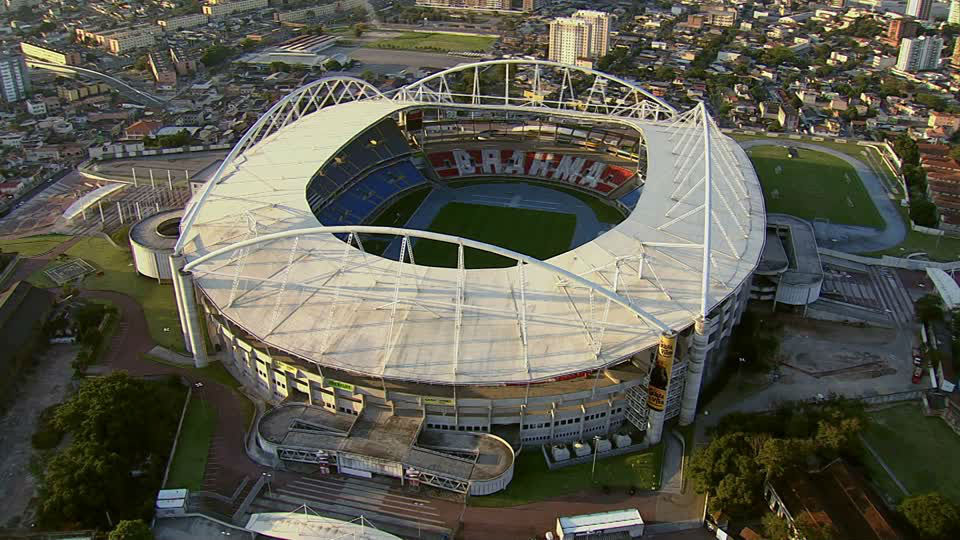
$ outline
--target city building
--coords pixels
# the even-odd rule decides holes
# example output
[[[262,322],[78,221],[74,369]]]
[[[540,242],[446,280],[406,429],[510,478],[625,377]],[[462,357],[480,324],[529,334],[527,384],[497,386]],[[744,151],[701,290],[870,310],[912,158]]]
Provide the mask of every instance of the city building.
[[[948,17],[948,24],[960,24],[960,0],[951,0],[949,12]]]
[[[28,113],[33,116],[46,116],[47,112],[47,107],[46,102],[41,99],[32,99],[26,102]]]
[[[106,83],[100,82],[86,84],[82,83],[74,83],[69,86],[62,85],[57,87],[57,93],[58,97],[69,102],[75,102],[93,96],[97,96],[103,94],[108,94],[111,88]]]
[[[548,56],[550,60],[568,64],[591,67],[593,61],[608,53],[609,47],[609,40],[612,15],[607,13],[589,10],[579,10],[569,17],[563,17],[552,20],[549,27],[549,47]]]
[[[158,35],[162,34],[163,28],[149,23],[135,26],[102,31],[77,28],[75,32],[78,41],[104,47],[112,54],[121,55],[136,49],[153,46]]]
[[[915,21],[908,19],[898,17],[891,20],[888,24],[886,35],[883,41],[889,45],[898,48],[902,39],[915,37],[917,33],[918,25]]]
[[[613,15],[605,12],[590,10],[578,10],[571,17],[587,21],[591,26],[591,36],[589,56],[593,58],[599,58],[607,54],[609,50],[610,38],[610,32],[612,23]]]
[[[543,5],[543,0],[524,0],[517,2],[514,0],[416,0],[416,5],[426,7],[445,9],[459,9],[489,11],[511,11],[530,12],[538,9]]]
[[[780,479],[764,482],[764,496],[770,509],[788,522],[795,538],[798,520],[835,531],[836,538],[853,539],[898,540],[903,537],[893,527],[891,517],[882,502],[858,473],[838,458],[817,472],[797,472],[789,474]]]
[[[208,15],[201,13],[194,13],[171,18],[158,20],[157,23],[165,31],[170,32],[182,29],[194,27],[207,24],[209,20]]]
[[[738,12],[736,8],[730,7],[723,7],[721,8],[715,8],[707,9],[704,13],[704,23],[708,25],[730,28],[734,26],[738,19]]]
[[[219,0],[209,0],[207,4],[201,7],[203,14],[209,17],[222,17],[236,13],[249,11],[266,8],[268,5],[268,0],[237,0],[226,2]]]
[[[933,0],[908,0],[906,11],[906,15],[910,16],[922,21],[926,21],[930,19],[930,17]]]
[[[188,56],[185,51],[178,47],[171,47],[169,50],[170,58],[178,75],[186,75],[190,73],[196,72],[199,66],[198,61]]]
[[[588,21],[571,17],[560,17],[550,22],[549,29],[549,41],[548,60],[573,65],[587,64],[593,66],[590,57],[590,52],[592,40],[592,28]]]
[[[65,65],[77,65],[83,62],[83,57],[79,52],[66,50],[43,42],[30,40],[25,40],[20,43],[21,52],[27,57],[51,63]]]
[[[22,55],[0,55],[0,92],[6,102],[14,102],[22,100],[26,98],[30,92],[31,88],[29,73]]]
[[[951,59],[951,64],[955,67],[960,67],[960,39],[956,40],[954,50]]]
[[[943,42],[942,38],[934,36],[922,36],[915,38],[904,38],[901,43],[896,68],[902,72],[913,72],[934,70],[938,68]]]
[[[41,4],[42,0],[3,0],[2,6],[4,11],[8,13],[14,13],[23,8],[34,7]]]
[[[158,87],[175,87],[177,82],[177,72],[170,58],[165,54],[158,52],[152,52],[148,54],[148,61],[150,68]]]

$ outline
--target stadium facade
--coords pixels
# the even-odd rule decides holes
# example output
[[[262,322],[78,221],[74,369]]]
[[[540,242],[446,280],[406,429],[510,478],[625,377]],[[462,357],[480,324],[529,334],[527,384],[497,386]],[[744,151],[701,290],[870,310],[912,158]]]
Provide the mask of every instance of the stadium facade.
[[[170,266],[185,340],[199,367],[208,362],[208,348],[215,351],[232,372],[278,405],[257,422],[257,444],[276,463],[296,461],[403,478],[477,496],[494,492],[510,483],[516,449],[603,436],[625,430],[659,443],[665,419],[678,416],[681,425],[693,421],[701,385],[720,361],[728,337],[744,311],[765,238],[765,215],[759,182],[745,153],[717,127],[702,105],[682,113],[630,82],[588,69],[542,61],[499,60],[453,67],[386,95],[360,80],[338,77],[313,82],[278,102],[243,136],[215,175],[187,206]],[[545,261],[468,238],[372,223],[413,191],[492,179],[513,178],[573,190],[621,213],[624,219],[601,234]],[[452,263],[440,267],[415,263],[429,241],[449,246]],[[477,252],[497,254],[506,264],[473,269],[467,261]]]

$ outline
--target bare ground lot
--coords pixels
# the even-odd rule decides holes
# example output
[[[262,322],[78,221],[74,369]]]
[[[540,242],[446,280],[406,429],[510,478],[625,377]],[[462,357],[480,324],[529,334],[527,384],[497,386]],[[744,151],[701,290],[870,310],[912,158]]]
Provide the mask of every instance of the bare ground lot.
[[[784,322],[780,351],[781,363],[778,379],[770,374],[742,375],[731,380],[725,389],[706,406],[710,417],[717,417],[726,413],[768,410],[783,402],[813,399],[834,394],[850,397],[865,397],[919,389],[924,386],[911,384],[913,335],[909,329],[893,329],[855,326],[801,318],[797,316],[777,314],[777,319]]]
[[[0,527],[22,526],[29,527],[31,514],[27,511],[36,486],[36,481],[28,471],[33,450],[30,439],[36,428],[38,416],[45,408],[63,401],[72,383],[72,369],[70,365],[78,350],[74,345],[55,345],[50,347],[29,372],[25,373],[9,408],[0,420]]]

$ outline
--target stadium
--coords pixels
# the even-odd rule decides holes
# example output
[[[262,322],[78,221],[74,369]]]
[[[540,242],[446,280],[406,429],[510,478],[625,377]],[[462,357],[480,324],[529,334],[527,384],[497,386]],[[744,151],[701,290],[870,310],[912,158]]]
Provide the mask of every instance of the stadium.
[[[576,441],[602,441],[624,432],[645,445],[659,442],[665,419],[692,422],[701,386],[722,360],[727,338],[743,312],[765,239],[765,214],[759,182],[745,153],[718,129],[702,104],[682,113],[634,83],[592,70],[543,61],[508,59],[456,66],[386,94],[357,79],[336,76],[309,83],[278,102],[252,126],[186,208],[170,261],[184,338],[198,366],[206,365],[211,350],[239,377],[277,405],[257,420],[258,450],[275,466],[298,461],[354,474],[381,474],[470,495],[494,493],[509,484],[517,450]]]

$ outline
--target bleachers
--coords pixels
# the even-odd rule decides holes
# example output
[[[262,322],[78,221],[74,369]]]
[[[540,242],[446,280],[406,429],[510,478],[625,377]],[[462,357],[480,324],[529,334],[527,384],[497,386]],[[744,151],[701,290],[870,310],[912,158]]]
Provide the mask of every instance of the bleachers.
[[[330,226],[362,223],[374,213],[376,209],[395,195],[407,189],[426,183],[428,181],[409,160],[404,160],[372,172],[355,184],[339,194],[315,213],[322,224]]]
[[[609,194],[630,180],[636,174],[631,170],[622,166],[611,165],[579,155],[544,152],[526,152],[504,149],[487,148],[433,152],[427,157],[439,178],[451,179],[478,176],[501,175],[515,175],[555,181],[574,185],[591,190],[603,195]]]
[[[382,163],[410,153],[410,148],[400,128],[391,117],[380,121],[347,145],[327,162],[321,170],[316,173],[307,186],[307,197],[311,210],[318,215],[323,212],[325,206],[334,199],[354,180],[372,168]]]

